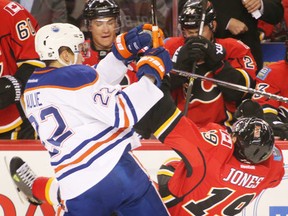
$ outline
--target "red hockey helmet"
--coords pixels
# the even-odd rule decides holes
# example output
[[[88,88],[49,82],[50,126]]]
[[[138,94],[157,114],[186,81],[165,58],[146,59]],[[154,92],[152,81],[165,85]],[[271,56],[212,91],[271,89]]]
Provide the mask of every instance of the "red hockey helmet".
[[[274,140],[273,131],[269,124],[263,120],[258,118],[253,117],[251,118],[242,118],[233,124],[232,131],[232,136],[236,137],[237,141],[235,142],[234,155],[239,161],[246,163],[255,164],[260,163],[264,161],[269,158],[272,153],[274,145]]]

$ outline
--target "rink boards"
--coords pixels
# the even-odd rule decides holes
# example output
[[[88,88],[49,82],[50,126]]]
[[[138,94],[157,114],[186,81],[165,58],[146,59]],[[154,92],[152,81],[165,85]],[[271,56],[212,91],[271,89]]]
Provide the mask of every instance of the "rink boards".
[[[6,166],[6,160],[8,163],[13,156],[19,156],[28,162],[37,175],[42,176],[52,176],[53,172],[49,164],[49,158],[48,154],[43,147],[38,141],[32,141],[27,140],[23,141],[0,141],[0,168],[1,172],[0,183],[0,216],[50,216],[55,214],[54,208],[46,204],[37,207],[29,204],[27,201],[21,201],[10,177],[9,172]],[[288,216],[288,169],[286,169],[286,173],[280,185],[275,188],[266,190],[239,215],[246,216]],[[156,173],[161,164],[169,158],[172,157],[177,157],[179,156],[156,140],[147,140],[142,142],[143,146],[136,150],[134,150],[134,154],[138,157],[140,161],[150,174],[152,179],[156,181]],[[288,164],[288,142],[278,142],[277,142],[283,150],[285,163]]]

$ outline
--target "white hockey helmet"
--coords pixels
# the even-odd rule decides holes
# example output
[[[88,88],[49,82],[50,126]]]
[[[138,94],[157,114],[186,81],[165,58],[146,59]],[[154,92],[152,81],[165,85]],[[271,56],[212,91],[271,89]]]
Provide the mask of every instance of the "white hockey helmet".
[[[59,60],[59,55],[58,51],[61,46],[69,47],[74,54],[78,54],[80,52],[79,48],[79,44],[82,44],[84,41],[84,35],[79,28],[71,24],[65,23],[55,23],[49,24],[44,26],[40,28],[36,34],[35,41],[35,47],[36,51],[40,57],[41,60]]]

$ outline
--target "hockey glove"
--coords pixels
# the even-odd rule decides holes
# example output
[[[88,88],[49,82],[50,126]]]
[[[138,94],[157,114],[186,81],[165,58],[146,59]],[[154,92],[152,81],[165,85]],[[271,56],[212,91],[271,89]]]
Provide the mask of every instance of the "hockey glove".
[[[136,58],[138,52],[145,47],[149,46],[151,43],[152,39],[150,34],[146,32],[143,31],[143,25],[140,25],[130,30],[129,32],[123,33],[117,36],[115,41],[112,47],[112,51],[116,58],[125,62],[125,64],[128,64]]]
[[[198,36],[196,37],[191,37],[187,38],[184,46],[182,47],[186,47],[187,52],[191,59],[194,62],[204,61],[206,66],[207,66],[207,69],[215,71],[224,65],[222,60],[223,60],[225,56],[226,52],[222,45],[209,41],[209,40],[202,36]]]
[[[158,37],[156,38],[151,38],[153,39],[151,40],[157,39],[158,41],[159,46],[164,46],[164,34],[162,30],[162,28],[161,30],[158,26]],[[144,32],[148,32],[151,36],[152,37],[152,31],[153,25],[151,24],[144,24],[143,27]]]
[[[265,113],[264,115],[265,121],[267,121],[273,130],[274,134],[274,136],[278,136],[281,140],[288,140],[288,123],[284,123],[280,121],[279,120],[276,114],[272,113]]]
[[[8,75],[0,78],[0,109],[3,109],[10,105],[11,104],[20,101],[21,95],[21,84],[15,77]]]
[[[144,56],[138,61],[137,66],[137,72],[136,74],[139,80],[143,75],[150,75],[154,77],[156,81],[156,84],[159,88],[160,86],[163,78],[165,74],[169,73],[172,68],[172,64],[169,53],[162,47],[158,47],[160,48],[154,48],[149,50],[145,52]]]
[[[199,49],[193,49],[191,48],[191,44],[184,44],[184,45],[178,48],[175,52],[172,58],[173,66],[174,69],[179,70],[187,71],[188,72],[192,70],[193,65],[196,60],[196,62],[200,59],[204,59],[204,53]]]
[[[237,119],[248,117],[255,117],[259,118],[264,119],[263,109],[262,108],[259,103],[258,103],[255,101],[249,100],[251,99],[246,99],[238,106],[234,114],[234,117]]]

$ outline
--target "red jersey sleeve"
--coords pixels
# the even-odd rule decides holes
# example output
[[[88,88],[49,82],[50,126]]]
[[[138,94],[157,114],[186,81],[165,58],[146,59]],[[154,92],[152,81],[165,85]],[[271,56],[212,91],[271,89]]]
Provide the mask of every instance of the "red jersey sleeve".
[[[242,41],[231,38],[227,38],[223,39],[216,39],[216,42],[220,44],[226,49],[226,53],[225,60],[227,60],[231,65],[233,67],[237,69],[241,69],[246,71],[251,77],[254,80],[256,76],[257,66],[254,58],[249,47],[245,44]]]
[[[256,89],[260,91],[277,95],[282,95],[280,96],[287,97],[288,95],[288,87],[286,82],[282,81],[287,79],[288,64],[283,60],[278,62],[277,62],[269,64],[269,65],[262,68],[257,75],[256,82]],[[268,99],[265,97],[255,94],[253,96],[253,100],[257,101],[261,106],[274,108],[275,110],[279,108],[279,106],[284,106],[282,107],[288,108],[287,104],[276,100]],[[269,110],[263,111],[265,111],[269,112]]]

